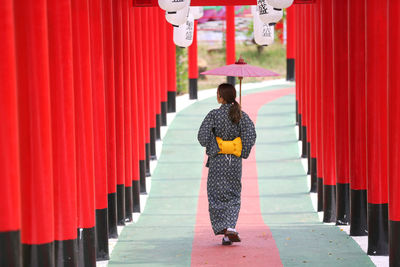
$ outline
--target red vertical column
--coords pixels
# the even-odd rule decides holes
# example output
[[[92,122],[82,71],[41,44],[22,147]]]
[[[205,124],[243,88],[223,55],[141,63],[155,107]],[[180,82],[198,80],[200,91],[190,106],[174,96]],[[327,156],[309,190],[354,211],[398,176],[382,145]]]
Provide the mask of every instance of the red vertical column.
[[[295,5],[292,5],[292,6],[286,9],[286,17],[287,39],[287,46],[286,51],[287,65],[287,69],[286,80],[289,81],[295,81],[295,56],[296,48],[295,50],[296,40],[296,34],[295,30],[296,26],[296,16]],[[297,109],[297,105],[296,103],[296,107]]]
[[[21,246],[20,241],[21,217],[19,160],[18,145],[16,80],[15,50],[14,35],[14,22],[12,1],[4,1],[0,8],[0,23],[2,26],[0,48],[0,81],[2,88],[0,91],[0,120],[3,124],[0,128],[0,167],[3,186],[0,187],[0,209],[2,212],[2,218],[0,221],[0,257],[4,266],[21,266]]]
[[[295,17],[296,21],[295,26],[295,30],[296,38],[295,36],[296,45],[296,49],[297,63],[295,64],[296,82],[296,95],[297,115],[297,123],[299,131],[298,133],[299,139],[300,140],[302,140],[302,125],[301,94],[301,70],[300,66],[301,58],[301,17],[300,15],[301,5],[294,5],[295,11]]]
[[[197,44],[197,20],[194,20],[194,24],[193,41],[192,45],[188,47],[188,65],[189,87],[189,99],[197,99],[198,83],[198,64],[197,57],[198,59],[197,49],[198,51]]]
[[[310,149],[312,136],[311,127],[312,122],[311,119],[311,106],[310,99],[311,85],[310,80],[311,82],[310,59],[310,27],[311,29],[310,22],[310,4],[305,4],[304,7],[304,26],[303,24],[304,32],[304,89],[305,93],[304,94],[305,98],[304,99],[305,120],[306,138],[303,144],[303,149],[305,144],[306,145],[305,149],[305,153],[304,153],[307,158],[308,166],[307,174],[311,174],[310,169],[311,171],[310,165],[311,161],[310,154]]]
[[[316,73],[315,36],[315,14],[314,10],[315,8],[315,4],[310,4],[309,11],[310,22],[309,28],[310,36],[309,41],[310,53],[309,58],[310,56],[310,108],[310,120],[311,124],[310,126],[311,138],[310,142],[311,144],[309,153],[310,155],[310,165],[311,183],[311,187],[310,192],[317,192],[317,123],[316,118],[317,114],[316,97],[316,86],[317,86],[315,77]]]
[[[307,25],[306,20],[306,6],[301,4],[300,13],[300,24],[301,22],[300,29],[300,33],[301,37],[300,44],[300,70],[301,68],[300,75],[300,81],[301,85],[300,90],[301,90],[300,95],[302,119],[302,125],[301,129],[302,131],[301,135],[302,145],[302,153],[301,158],[307,158],[307,138],[308,140],[307,132],[307,128],[308,120],[307,122],[308,115],[307,110],[308,106],[307,105],[307,87],[306,80],[307,82],[306,59],[306,29]]]
[[[168,96],[167,94],[168,102],[168,113],[171,113],[176,112],[176,47],[173,41],[173,26],[172,26],[168,23],[166,23],[167,44],[167,58],[168,72],[167,76],[168,84]]]
[[[324,66],[322,72],[322,135],[324,147],[323,152],[323,179],[324,201],[323,205],[324,215],[324,222],[336,222],[336,180],[335,155],[334,104],[333,79],[333,62],[332,17],[332,0],[325,0],[321,2],[321,21],[322,43],[321,51],[324,56],[322,58],[322,66]]]
[[[157,83],[158,83],[156,70],[155,63],[155,57],[154,52],[156,47],[154,37],[155,39],[154,29],[156,26],[154,19],[153,7],[148,7],[148,14],[145,26],[147,32],[146,37],[146,41],[147,53],[146,53],[148,72],[147,87],[149,92],[148,97],[149,106],[150,110],[149,124],[150,128],[150,160],[157,160],[156,151],[156,118],[157,110],[156,112],[157,88]]]
[[[388,161],[387,154],[387,64],[387,1],[384,5],[380,0],[366,0],[366,62],[366,114],[367,128],[366,132],[367,136],[367,159],[368,213],[368,255],[388,255],[388,200],[387,165]]]
[[[152,90],[150,80],[151,78],[149,74],[150,71],[148,54],[149,50],[149,46],[148,42],[149,38],[149,27],[148,23],[149,13],[149,8],[143,8],[142,13],[141,19],[142,33],[142,48],[143,70],[143,78],[144,102],[145,120],[146,126],[145,130],[146,136],[146,176],[150,176],[150,147],[151,139],[150,135],[152,111],[152,106],[150,100],[150,94]]]
[[[71,22],[71,2],[67,0],[59,1],[47,1],[49,48],[50,85],[52,137],[53,167],[54,199],[54,223],[55,245],[55,261],[58,266],[66,263],[73,265],[77,265],[77,225],[76,221],[77,211],[77,197],[75,145],[75,121],[73,77],[72,33]]]
[[[18,0],[14,2],[16,59],[17,69],[18,122],[20,153],[21,201],[21,237],[23,253],[23,266],[54,266],[53,242],[54,238],[54,215],[52,162],[51,139],[50,99],[49,80],[48,34],[47,27],[46,1],[29,2]],[[3,39],[2,43],[8,41]]]
[[[143,47],[142,20],[142,16],[143,8],[138,8],[134,7],[134,15],[135,37],[134,46],[136,58],[135,64],[136,66],[136,87],[138,103],[137,103],[139,119],[139,155],[140,163],[139,161],[140,184],[140,192],[144,194],[146,193],[146,165],[147,161],[146,154],[146,133],[148,128],[146,126],[146,109],[145,98],[144,77],[144,63],[142,51],[143,51]]]
[[[162,73],[160,46],[161,46],[160,33],[161,24],[160,23],[160,19],[158,15],[159,13],[159,7],[154,7],[152,11],[152,20],[154,23],[153,31],[153,35],[154,49],[152,54],[153,56],[153,62],[155,70],[154,75],[155,73],[154,83],[155,81],[155,99],[156,125],[156,140],[161,140],[161,88],[162,84],[161,80],[162,78],[161,71]]]
[[[134,11],[134,7],[129,7],[129,17],[130,55],[131,77],[131,94],[132,120],[132,129],[131,133],[132,141],[132,208],[132,212],[140,212],[140,182],[139,165],[141,158],[140,159],[141,142],[140,144],[141,136],[140,138],[141,133],[139,127],[140,127],[141,117],[139,109],[138,90],[138,71],[136,51],[137,47],[136,42],[140,41],[139,36],[136,36],[137,32],[135,30]],[[142,145],[144,149],[144,144],[142,144]]]
[[[365,65],[365,0],[353,0],[348,2],[348,30],[349,52],[348,73],[349,85],[349,172],[351,192],[350,211],[351,220],[350,231],[350,235],[355,236],[363,236],[368,234],[367,229],[367,193],[366,170],[366,124]]]
[[[389,71],[388,101],[389,108],[388,112],[389,124],[389,205],[389,258],[390,266],[400,266],[400,179],[400,170],[398,162],[400,158],[399,149],[400,142],[399,137],[400,130],[399,126],[400,114],[400,107],[399,103],[400,99],[400,82],[398,78],[398,74],[400,70],[398,63],[400,59],[400,20],[398,14],[400,10],[400,3],[397,1],[388,1],[389,5],[389,20],[388,24],[389,30],[388,42],[389,46]]]
[[[349,108],[348,97],[349,93],[348,74],[348,37],[347,33],[348,29],[348,0],[333,0],[333,43],[334,41],[333,50],[334,66],[333,71],[334,77],[333,81],[334,89],[335,129],[335,142],[336,180],[336,225],[345,225],[349,224],[350,212],[350,196],[349,173]]]
[[[317,0],[314,6],[315,24],[315,51],[315,87],[316,125],[317,146],[316,155],[317,162],[316,166],[317,172],[317,188],[318,198],[317,211],[323,211],[323,150],[322,127],[322,64],[321,39],[322,41],[321,32],[321,0]]]
[[[89,10],[88,1],[83,0],[72,0],[72,23],[73,43],[74,83],[75,105],[75,119],[76,129],[75,133],[76,151],[76,158],[78,198],[78,265],[86,266],[90,266],[94,265],[96,261],[95,250],[95,223],[94,170],[94,160],[93,117],[93,109],[91,80],[90,47]]]
[[[130,0],[122,0],[122,25],[123,55],[123,89],[124,111],[124,145],[125,167],[125,205],[126,221],[132,221],[133,204],[132,201],[132,138],[131,134],[132,120],[132,108],[131,104],[132,100],[131,73],[130,65],[131,61],[130,54],[130,41],[129,16]]]
[[[123,76],[124,72],[123,67],[123,54],[122,19],[122,0],[115,0],[112,7],[113,13],[113,23],[114,57],[114,70],[115,92],[115,111],[116,133],[116,158],[117,166],[116,164],[117,184],[117,221],[118,225],[125,225],[125,158],[124,135],[124,91]]]
[[[113,27],[112,0],[101,0],[102,6],[103,38],[104,62],[104,76],[105,98],[106,125],[107,173],[108,212],[108,226],[109,238],[118,238],[117,225],[117,198],[116,189],[117,185],[116,170],[116,136],[115,113],[115,101],[114,78],[114,58],[113,35]]]
[[[227,65],[232,64],[234,64],[236,60],[235,51],[235,6],[226,6],[226,63]],[[228,76],[227,78],[227,82],[231,84],[235,85],[235,77],[232,77]]]
[[[168,102],[167,104],[168,80],[167,76],[168,74],[168,64],[167,59],[168,55],[167,46],[167,30],[166,26],[167,22],[165,19],[165,12],[158,8],[158,12],[160,24],[160,51],[161,73],[161,83],[162,81],[161,88],[161,126],[167,126],[167,116]]]
[[[107,207],[108,203],[107,192],[107,177],[106,134],[105,90],[104,67],[103,28],[101,5],[101,1],[97,0],[89,0],[90,36],[91,68],[92,96],[93,104],[93,123],[94,145],[94,160],[95,186],[96,196],[95,201],[96,213],[96,260],[105,260],[109,259],[108,244],[108,236]]]

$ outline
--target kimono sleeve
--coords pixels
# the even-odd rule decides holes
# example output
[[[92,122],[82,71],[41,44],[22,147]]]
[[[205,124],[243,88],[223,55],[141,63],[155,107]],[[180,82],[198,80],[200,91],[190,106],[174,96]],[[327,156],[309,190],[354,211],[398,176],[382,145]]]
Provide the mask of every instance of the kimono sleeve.
[[[241,133],[240,135],[242,142],[242,150],[241,157],[245,159],[249,157],[251,150],[255,143],[256,139],[256,133],[254,124],[247,114],[243,112],[242,114],[242,118],[240,122],[240,129]]]
[[[213,132],[214,124],[214,116],[213,111],[210,111],[203,121],[199,129],[198,134],[198,140],[201,146],[206,147],[206,154],[210,156],[214,156],[215,155],[219,152],[219,148],[214,134]]]

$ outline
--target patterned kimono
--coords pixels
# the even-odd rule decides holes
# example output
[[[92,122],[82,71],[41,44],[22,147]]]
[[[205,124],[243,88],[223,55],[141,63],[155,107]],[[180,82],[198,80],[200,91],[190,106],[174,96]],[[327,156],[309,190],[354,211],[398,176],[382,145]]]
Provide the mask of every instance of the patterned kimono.
[[[213,230],[216,235],[223,234],[223,230],[227,228],[235,228],[239,213],[241,201],[242,158],[246,159],[249,156],[251,149],[255,143],[256,135],[254,124],[246,113],[242,111],[242,117],[239,124],[233,124],[229,117],[229,111],[231,104],[222,104],[219,109],[215,109],[209,112],[202,123],[198,132],[198,140],[202,146],[206,147],[206,153],[208,156],[208,162],[209,170],[207,184],[207,188],[210,218]],[[242,141],[242,148],[241,157],[229,154],[217,154],[220,150],[216,141],[216,136],[221,137],[224,141],[232,140],[240,136]]]

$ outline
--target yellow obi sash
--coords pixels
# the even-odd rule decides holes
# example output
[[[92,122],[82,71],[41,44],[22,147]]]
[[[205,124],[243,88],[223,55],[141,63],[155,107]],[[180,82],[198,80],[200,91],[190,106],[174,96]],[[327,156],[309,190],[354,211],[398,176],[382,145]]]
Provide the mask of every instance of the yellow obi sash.
[[[216,137],[216,140],[220,149],[219,155],[220,154],[232,154],[238,157],[242,156],[241,155],[242,147],[242,142],[240,137],[238,137],[231,141],[225,141],[220,138],[221,137]]]

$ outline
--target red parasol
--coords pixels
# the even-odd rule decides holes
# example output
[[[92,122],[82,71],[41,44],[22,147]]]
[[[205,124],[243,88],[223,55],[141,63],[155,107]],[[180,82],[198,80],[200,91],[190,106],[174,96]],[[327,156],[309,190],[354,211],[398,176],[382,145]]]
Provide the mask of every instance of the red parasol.
[[[234,64],[228,65],[211,70],[200,73],[206,75],[212,75],[227,76],[238,77],[240,84],[240,105],[241,103],[241,89],[242,81],[243,77],[263,77],[278,76],[280,75],[272,71],[259,67],[250,65],[245,62],[241,56],[238,61]]]

